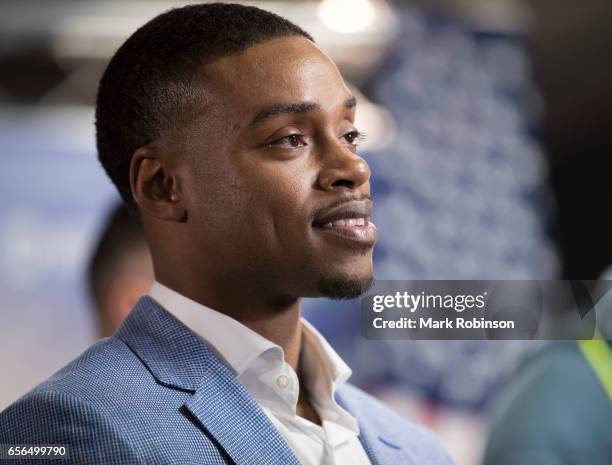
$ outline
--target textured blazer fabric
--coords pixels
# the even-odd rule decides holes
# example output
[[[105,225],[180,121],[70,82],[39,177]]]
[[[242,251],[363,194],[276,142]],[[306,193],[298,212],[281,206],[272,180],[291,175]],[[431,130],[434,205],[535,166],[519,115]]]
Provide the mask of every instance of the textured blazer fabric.
[[[60,444],[68,446],[70,458],[66,460],[0,460],[3,465],[53,463],[95,464],[260,465],[298,465],[299,461],[263,411],[229,369],[197,336],[149,297],[141,298],[116,334],[97,343],[50,378],[19,399],[0,414],[0,444]],[[364,392],[348,384],[337,390],[336,401],[354,415],[360,425],[360,440],[374,465],[447,465],[453,463],[440,443],[429,431],[404,419]]]

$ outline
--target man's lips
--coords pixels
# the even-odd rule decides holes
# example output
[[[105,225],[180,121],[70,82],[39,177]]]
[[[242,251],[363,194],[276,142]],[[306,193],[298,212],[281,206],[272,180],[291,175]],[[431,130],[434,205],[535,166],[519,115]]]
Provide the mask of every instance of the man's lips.
[[[313,222],[313,227],[325,233],[331,234],[346,240],[360,243],[366,246],[373,246],[377,238],[377,233],[375,225],[370,221],[370,217],[372,209],[372,203],[369,199],[359,201],[350,201],[341,205],[324,212],[318,215]]]
[[[317,216],[313,222],[313,226],[323,227],[327,225],[333,226],[333,223],[347,220],[358,219],[369,220],[372,209],[372,202],[369,200],[362,200],[358,201],[350,201],[325,211]]]

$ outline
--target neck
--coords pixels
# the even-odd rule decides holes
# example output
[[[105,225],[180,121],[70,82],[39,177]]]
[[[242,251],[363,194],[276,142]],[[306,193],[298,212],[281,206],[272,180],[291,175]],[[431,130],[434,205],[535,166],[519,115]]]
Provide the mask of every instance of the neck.
[[[255,289],[235,285],[226,281],[213,283],[206,280],[198,280],[193,282],[183,279],[177,279],[176,275],[163,273],[156,273],[157,281],[190,299],[225,314],[238,321],[267,339],[281,347],[284,352],[285,360],[298,374],[302,332],[300,320],[301,316],[301,300],[297,298],[274,297],[263,295]]]
[[[299,363],[302,335],[300,319],[301,313],[300,302],[297,300],[293,306],[282,311],[274,314],[264,319],[252,319],[244,318],[240,319],[236,318],[240,322],[267,339],[280,346],[284,352],[285,361],[294,369],[296,373],[299,373]]]

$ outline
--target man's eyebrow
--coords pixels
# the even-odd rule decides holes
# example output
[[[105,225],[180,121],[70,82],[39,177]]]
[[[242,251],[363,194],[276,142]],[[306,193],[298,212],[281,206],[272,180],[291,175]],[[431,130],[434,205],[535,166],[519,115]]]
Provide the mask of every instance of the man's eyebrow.
[[[257,115],[253,120],[252,124],[260,123],[269,118],[275,116],[282,114],[291,114],[304,113],[319,109],[320,107],[317,103],[311,102],[298,102],[294,103],[275,103],[265,106]]]
[[[320,105],[314,102],[304,101],[306,102],[285,103],[285,102],[271,104],[264,107],[256,116],[251,124],[261,123],[267,119],[282,114],[294,114],[305,113],[320,109]],[[356,106],[356,98],[352,96],[344,102],[343,106],[347,109],[350,109]]]

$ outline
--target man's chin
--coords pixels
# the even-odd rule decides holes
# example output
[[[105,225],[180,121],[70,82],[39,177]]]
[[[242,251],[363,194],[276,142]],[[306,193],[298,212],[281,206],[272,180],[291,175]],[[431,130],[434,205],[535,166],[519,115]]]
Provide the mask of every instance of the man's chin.
[[[325,297],[337,300],[353,299],[358,297],[365,293],[371,286],[373,282],[373,277],[371,276],[365,279],[358,279],[354,277],[346,276],[339,277],[335,277],[323,278],[318,281],[317,285],[317,289],[320,297]]]

